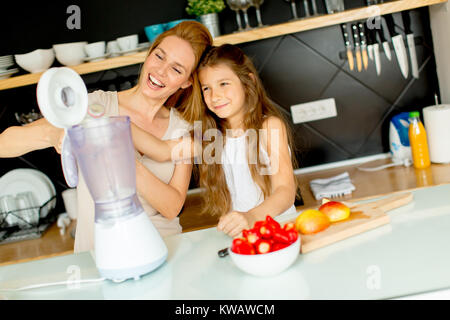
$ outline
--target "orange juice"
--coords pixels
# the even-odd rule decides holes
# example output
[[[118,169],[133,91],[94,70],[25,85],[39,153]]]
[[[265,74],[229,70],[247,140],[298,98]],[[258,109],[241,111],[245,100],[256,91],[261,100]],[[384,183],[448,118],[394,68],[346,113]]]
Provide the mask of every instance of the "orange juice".
[[[426,132],[424,126],[420,120],[420,116],[419,112],[415,111],[409,113],[410,122],[409,131],[409,137],[414,167],[418,169],[422,169],[426,168],[430,166],[430,162]]]

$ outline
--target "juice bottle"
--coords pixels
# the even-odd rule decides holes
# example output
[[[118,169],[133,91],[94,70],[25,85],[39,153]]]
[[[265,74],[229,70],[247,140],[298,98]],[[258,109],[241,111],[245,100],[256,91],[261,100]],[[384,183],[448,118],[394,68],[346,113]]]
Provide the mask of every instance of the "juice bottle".
[[[420,113],[416,111],[409,113],[410,126],[409,127],[409,137],[414,167],[418,169],[423,169],[429,167],[430,163],[428,147],[426,131],[420,119]]]

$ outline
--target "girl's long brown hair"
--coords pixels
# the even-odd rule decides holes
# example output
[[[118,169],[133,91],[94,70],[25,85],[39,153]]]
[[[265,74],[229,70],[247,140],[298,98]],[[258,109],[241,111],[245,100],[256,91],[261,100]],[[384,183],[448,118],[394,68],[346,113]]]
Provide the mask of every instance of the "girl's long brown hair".
[[[147,56],[168,36],[176,36],[190,43],[194,53],[195,59],[193,70],[191,70],[191,81],[192,85],[185,89],[180,89],[169,97],[164,105],[167,107],[175,107],[180,112],[182,117],[187,121],[191,123],[201,118],[202,110],[202,97],[197,74],[195,71],[202,56],[207,48],[211,47],[213,39],[207,28],[202,24],[196,21],[184,21],[159,35],[154,41],[148,51]],[[142,71],[139,77],[143,76]]]
[[[254,65],[241,49],[233,45],[227,44],[213,48],[206,53],[199,66],[198,70],[207,67],[223,64],[229,67],[239,78],[244,88],[246,97],[243,130],[254,129],[257,134],[256,144],[247,144],[248,149],[253,148],[253,150],[247,150],[247,157],[251,151],[259,155],[260,141],[260,134],[259,129],[263,129],[263,123],[267,118],[272,116],[281,120],[285,125],[289,146],[291,150],[291,160],[295,169],[296,163],[292,134],[286,121],[275,105],[269,98],[264,88]],[[205,189],[203,196],[204,203],[202,212],[216,215],[221,215],[231,211],[231,196],[227,186],[224,172],[220,163],[207,164],[204,160],[199,166],[200,186]],[[256,156],[256,163],[249,163],[252,178],[261,189],[265,199],[272,193],[272,188],[270,175],[260,175],[260,170],[264,167],[259,156]],[[220,119],[205,106],[202,121],[202,130],[216,129],[225,137],[227,126],[226,119]],[[299,185],[294,177],[297,191]],[[207,146],[208,142],[203,141],[203,147]]]

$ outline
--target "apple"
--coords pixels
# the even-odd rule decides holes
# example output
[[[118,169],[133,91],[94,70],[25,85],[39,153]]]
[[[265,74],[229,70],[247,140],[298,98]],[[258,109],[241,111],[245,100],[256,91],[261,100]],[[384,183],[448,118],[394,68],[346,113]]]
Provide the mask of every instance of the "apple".
[[[327,215],[318,210],[313,209],[309,209],[302,212],[296,219],[295,224],[296,230],[302,234],[312,234],[317,233],[324,230],[329,227],[330,221]]]
[[[350,209],[344,204],[340,202],[336,201],[328,201],[320,206],[318,210],[328,216],[330,222],[335,222],[347,219],[349,217],[350,213]]]

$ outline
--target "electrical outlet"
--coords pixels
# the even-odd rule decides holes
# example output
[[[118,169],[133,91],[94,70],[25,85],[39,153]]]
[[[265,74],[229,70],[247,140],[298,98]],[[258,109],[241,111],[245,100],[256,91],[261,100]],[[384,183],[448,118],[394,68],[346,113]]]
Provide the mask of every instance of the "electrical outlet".
[[[330,99],[325,99],[291,106],[291,111],[293,122],[294,124],[312,121],[333,117],[337,116],[336,104],[334,98],[328,98]]]

